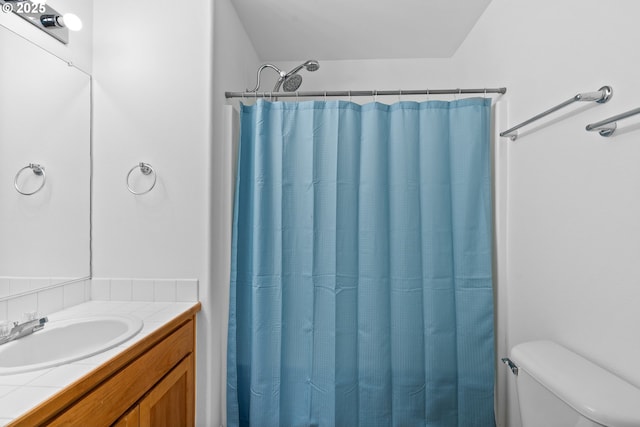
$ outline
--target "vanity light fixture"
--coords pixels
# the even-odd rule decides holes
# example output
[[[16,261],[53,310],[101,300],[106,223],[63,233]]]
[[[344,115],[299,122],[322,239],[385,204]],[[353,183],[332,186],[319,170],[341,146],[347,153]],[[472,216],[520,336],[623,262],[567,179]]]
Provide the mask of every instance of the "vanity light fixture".
[[[12,12],[63,43],[68,45],[69,37],[69,30],[74,31],[79,31],[82,27],[82,22],[77,15],[70,13],[62,14],[46,4],[46,0],[0,0],[0,6],[5,13]]]
[[[82,22],[78,16],[71,13],[67,13],[62,16],[50,14],[44,14],[40,16],[40,21],[43,27],[57,27],[61,28],[65,27],[72,31],[78,31],[82,29]]]

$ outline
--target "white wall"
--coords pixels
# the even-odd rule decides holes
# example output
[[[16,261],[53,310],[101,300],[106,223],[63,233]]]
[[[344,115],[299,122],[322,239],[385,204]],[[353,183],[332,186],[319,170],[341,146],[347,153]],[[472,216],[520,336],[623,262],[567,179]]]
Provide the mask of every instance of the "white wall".
[[[95,3],[94,50],[93,73],[94,81],[93,148],[93,277],[118,278],[199,279],[203,309],[198,318],[197,345],[197,425],[215,425],[207,421],[219,417],[210,404],[211,375],[207,370],[210,358],[218,359],[218,349],[213,350],[210,337],[218,328],[211,321],[210,277],[209,222],[211,127],[212,24],[213,14],[211,2],[203,0],[189,2],[189,7],[176,7],[176,2],[165,0],[146,0],[126,4],[104,1]],[[126,189],[125,178],[129,170],[140,162],[150,163],[157,172],[157,185],[147,195],[135,196]],[[135,170],[132,182],[141,177]]]
[[[228,0],[190,2],[189,7],[175,7],[175,2],[147,0],[128,5],[124,14],[121,5],[108,2],[95,2],[94,107],[94,187],[93,222],[94,276],[136,278],[200,278],[200,299],[203,308],[198,317],[197,348],[197,426],[218,426],[223,422],[224,412],[225,367],[232,181],[232,146],[225,136],[224,91],[249,86],[258,62],[257,55]],[[139,161],[150,163],[158,172],[158,184],[148,195],[134,196],[125,188],[125,175]]]
[[[437,88],[507,86],[509,124],[514,125],[581,92],[594,91],[607,83],[614,87],[614,97],[605,105],[574,105],[526,129],[515,143],[503,138],[498,144],[508,144],[508,210],[506,222],[499,225],[508,227],[506,290],[508,294],[507,342],[509,346],[532,339],[554,339],[640,386],[640,341],[636,340],[640,314],[637,306],[640,299],[640,272],[637,268],[640,246],[640,135],[637,118],[618,123],[621,128],[616,138],[606,139],[584,130],[585,125],[638,106],[640,51],[637,47],[640,4],[633,0],[612,0],[604,3],[594,0],[539,1],[511,0],[494,0],[456,54],[449,60],[322,61],[318,73],[305,73],[301,90]],[[498,417],[503,425],[519,426],[511,388],[509,423],[504,422],[502,410]],[[287,69],[296,63],[277,63]],[[395,98],[380,101],[395,102]]]
[[[536,2],[494,0],[482,19],[453,60],[456,68],[477,69],[479,76],[495,76],[509,87],[510,122],[516,124],[582,91],[593,91],[608,83],[614,87],[614,98],[605,105],[573,106],[555,116],[563,120],[545,120],[524,130],[528,133],[513,143],[503,138],[501,144],[509,144],[508,265],[508,341],[510,345],[534,339],[552,339],[561,343],[640,386],[640,342],[635,338],[640,321],[637,258],[640,254],[640,227],[637,220],[640,209],[640,172],[636,166],[640,156],[638,119],[619,123],[628,130],[636,124],[635,131],[625,133],[622,129],[615,138],[608,140],[584,130],[586,124],[637,107],[640,82],[633,71],[640,63],[636,17],[640,12],[640,4],[631,0],[608,1],[605,9],[595,0],[550,1]],[[513,418],[509,425],[517,425]]]

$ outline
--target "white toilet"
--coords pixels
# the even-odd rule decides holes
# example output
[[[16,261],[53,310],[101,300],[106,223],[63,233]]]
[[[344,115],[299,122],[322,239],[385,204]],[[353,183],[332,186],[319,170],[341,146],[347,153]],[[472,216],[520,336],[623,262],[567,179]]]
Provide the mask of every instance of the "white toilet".
[[[520,344],[512,348],[510,358],[502,361],[510,366],[516,376],[517,392],[523,427],[592,427],[596,426],[619,427],[640,427],[640,390],[622,379],[571,351],[551,341],[535,341]]]

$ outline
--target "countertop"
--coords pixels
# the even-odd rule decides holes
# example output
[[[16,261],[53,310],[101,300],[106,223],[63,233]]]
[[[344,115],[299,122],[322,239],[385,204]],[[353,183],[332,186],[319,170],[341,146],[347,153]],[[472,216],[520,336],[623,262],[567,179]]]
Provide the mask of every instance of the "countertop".
[[[49,315],[49,321],[53,321],[95,315],[109,315],[120,314],[138,317],[142,319],[144,323],[142,330],[137,334],[120,345],[104,352],[91,357],[55,367],[24,373],[12,375],[0,375],[0,425],[3,426],[44,401],[115,356],[138,342],[146,336],[160,328],[171,320],[194,307],[198,303],[190,302],[132,302],[110,301],[90,301]]]

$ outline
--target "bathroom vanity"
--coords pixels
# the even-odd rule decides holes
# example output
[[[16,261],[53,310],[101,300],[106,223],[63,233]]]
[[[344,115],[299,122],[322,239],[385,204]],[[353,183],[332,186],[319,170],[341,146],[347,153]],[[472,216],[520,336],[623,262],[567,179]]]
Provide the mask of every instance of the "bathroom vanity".
[[[147,315],[144,328],[139,337],[133,337],[134,342],[123,346],[91,370],[79,360],[78,365],[87,372],[76,379],[10,422],[8,426],[116,426],[121,427],[144,426],[193,426],[195,421],[195,348],[196,314],[200,309],[200,303],[182,304],[177,308],[169,305]],[[41,376],[52,375],[55,368]],[[108,311],[109,304],[118,305],[114,302],[104,304]],[[31,384],[39,384],[36,378]]]

